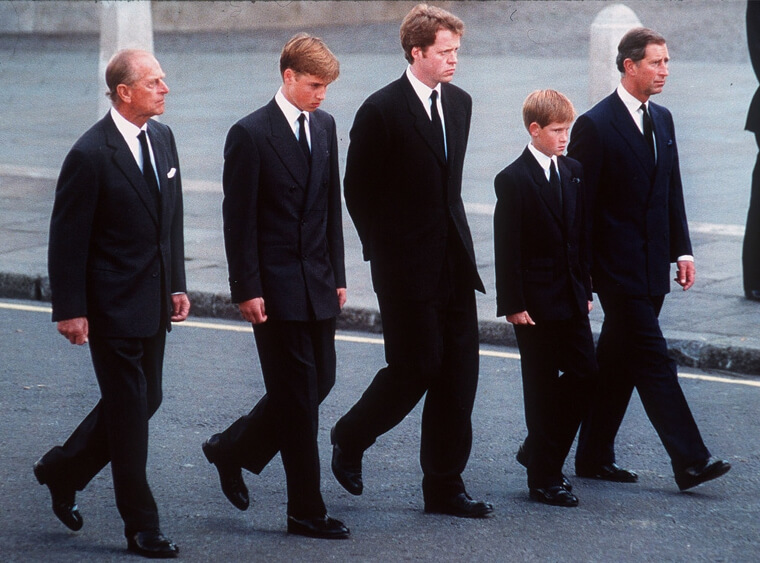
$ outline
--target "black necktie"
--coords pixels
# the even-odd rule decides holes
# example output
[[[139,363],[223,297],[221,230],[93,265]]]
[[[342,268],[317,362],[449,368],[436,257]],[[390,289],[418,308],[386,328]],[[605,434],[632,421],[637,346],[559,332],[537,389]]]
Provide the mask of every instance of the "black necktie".
[[[431,118],[437,141],[443,150],[444,158],[446,155],[445,141],[444,137],[442,121],[438,112],[437,104],[438,92],[434,90],[430,94],[431,104]]]
[[[646,104],[642,104],[641,107],[643,114],[643,134],[653,156],[655,155],[654,139],[653,135],[653,131],[651,118],[648,112]]]
[[[143,163],[143,175],[146,182],[157,203],[160,204],[160,191],[154,169],[151,161],[146,130],[142,130],[138,136],[141,148]]]
[[[310,166],[311,156],[311,152],[309,146],[306,132],[305,123],[306,117],[304,113],[301,113],[298,118],[299,124],[299,136],[298,141],[301,148]]]
[[[555,164],[552,158],[550,166],[550,176],[549,180],[552,190],[554,196],[559,205],[559,209],[561,210],[563,205],[562,192],[560,180]]]

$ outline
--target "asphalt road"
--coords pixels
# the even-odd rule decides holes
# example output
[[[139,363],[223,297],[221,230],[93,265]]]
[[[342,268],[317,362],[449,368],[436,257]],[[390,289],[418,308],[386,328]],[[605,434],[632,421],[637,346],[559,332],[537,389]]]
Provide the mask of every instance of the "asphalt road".
[[[248,325],[194,318],[168,336],[163,405],[152,421],[149,479],[159,505],[164,532],[179,544],[184,561],[348,561],[485,561],[756,561],[760,514],[760,421],[756,413],[760,392],[757,379],[741,379],[728,374],[683,373],[682,385],[711,451],[730,460],[735,468],[724,478],[683,494],[677,491],[666,456],[637,399],[633,401],[618,438],[618,461],[640,473],[639,484],[623,485],[573,478],[572,461],[565,466],[582,504],[576,509],[551,508],[528,501],[524,471],[512,458],[524,431],[517,351],[502,347],[482,350],[481,381],[474,414],[474,448],[464,477],[472,496],[494,502],[497,516],[487,521],[471,521],[423,514],[418,457],[420,408],[381,439],[365,455],[365,494],[356,498],[343,491],[329,472],[329,428],[354,403],[384,359],[378,335],[338,334],[338,383],[322,408],[320,439],[323,469],[323,491],[330,514],[345,521],[352,530],[352,539],[338,543],[287,536],[284,473],[278,457],[260,476],[245,475],[255,502],[247,513],[238,512],[223,498],[214,469],[203,459],[200,442],[248,410],[264,390]],[[4,561],[103,561],[136,560],[126,553],[121,521],[114,505],[110,472],[102,472],[77,499],[86,524],[80,533],[69,532],[51,513],[47,488],[37,485],[31,470],[33,462],[52,445],[61,443],[97,400],[98,394],[86,347],[73,347],[56,333],[47,309],[37,302],[0,301],[0,450],[0,558]]]

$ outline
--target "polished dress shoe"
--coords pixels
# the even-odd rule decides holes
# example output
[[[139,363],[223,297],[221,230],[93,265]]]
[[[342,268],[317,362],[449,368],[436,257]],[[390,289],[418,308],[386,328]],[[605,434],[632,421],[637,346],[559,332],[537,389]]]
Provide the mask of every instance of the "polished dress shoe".
[[[529,493],[530,499],[549,505],[565,507],[574,507],[578,505],[578,498],[562,486],[554,486],[546,488],[530,488]]]
[[[466,518],[486,518],[492,516],[494,511],[492,504],[485,502],[472,500],[470,496],[465,493],[460,493],[446,499],[425,502],[425,513],[431,513],[444,514]]]
[[[350,536],[350,531],[343,523],[338,520],[325,516],[321,518],[305,519],[297,519],[288,515],[287,526],[288,533],[303,536],[322,539],[346,539]]]
[[[745,292],[745,297],[750,300],[756,301],[760,301],[760,290],[748,290],[746,291]]]
[[[249,507],[250,502],[248,490],[242,476],[241,468],[227,462],[220,453],[219,438],[219,434],[213,436],[202,444],[202,449],[205,456],[210,463],[215,465],[219,475],[222,490],[227,499],[239,510],[244,511]]]
[[[522,445],[521,443],[515,456],[516,461],[521,465],[526,468],[528,467],[528,455],[523,443]],[[571,483],[564,474],[561,475],[562,485],[566,490],[571,492],[573,488]]]
[[[128,551],[149,558],[174,558],[178,557],[179,549],[177,545],[167,538],[162,535],[160,531],[143,531],[127,536],[128,547]]]
[[[47,485],[51,494],[52,502],[52,509],[56,517],[65,525],[73,531],[77,531],[81,529],[83,525],[83,519],[78,510],[75,498],[76,489],[70,489],[51,483],[46,474],[46,467],[40,459],[33,465],[33,471],[36,478],[41,485]]]
[[[675,480],[680,490],[685,490],[696,486],[705,482],[719,477],[725,474],[732,468],[728,461],[710,457],[705,461],[687,468],[675,474]]]
[[[340,448],[334,438],[335,428],[333,427],[330,434],[331,442],[333,446],[331,467],[334,475],[337,480],[347,491],[353,495],[361,495],[363,491],[362,466],[362,454],[356,455],[350,455]]]
[[[609,481],[623,483],[636,483],[638,480],[638,476],[635,472],[622,468],[614,462],[610,464],[605,464],[595,468],[584,468],[576,466],[576,473],[579,477],[590,478]]]

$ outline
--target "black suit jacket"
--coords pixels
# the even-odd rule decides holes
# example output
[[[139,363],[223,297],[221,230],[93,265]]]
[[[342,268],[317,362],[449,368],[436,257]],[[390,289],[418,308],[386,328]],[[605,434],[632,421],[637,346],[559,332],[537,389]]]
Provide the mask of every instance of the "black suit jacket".
[[[747,3],[746,20],[746,27],[749,55],[756,77],[760,80],[760,3],[755,0],[749,0]],[[760,133],[760,87],[758,87],[750,104],[746,122],[745,129],[756,133]]]
[[[64,161],[57,185],[50,230],[48,263],[54,322],[84,316],[107,337],[140,338],[153,336],[159,331],[161,321],[169,318],[172,309],[170,293],[186,291],[183,233],[183,206],[178,158],[173,134],[166,125],[150,119],[148,126],[161,193],[161,205],[157,206],[138,165],[109,113],[78,140]]]
[[[437,288],[447,252],[447,237],[456,237],[464,248],[467,259],[465,276],[472,280],[473,289],[485,291],[477,271],[472,240],[461,197],[462,173],[471,117],[471,98],[466,92],[451,84],[442,84],[441,96],[447,140],[448,160],[436,142],[432,122],[405,75],[370,96],[358,110],[351,130],[344,183],[346,204],[361,239],[365,260],[370,260],[374,291],[381,293],[397,293],[411,299],[425,299],[431,297]]]
[[[657,163],[652,155],[640,131],[617,93],[613,93],[578,118],[573,128],[567,154],[583,164],[585,181],[592,198],[592,278],[594,290],[638,296],[662,296],[670,291],[670,264],[680,256],[692,254],[685,210],[673,118],[666,108],[650,102],[649,107],[656,139]]]
[[[497,300],[497,316],[506,316],[526,310],[535,321],[562,320],[589,313],[587,302],[592,299],[588,257],[588,230],[586,226],[583,196],[584,189],[582,167],[577,161],[563,156],[558,157],[558,169],[561,182],[563,206],[559,207],[543,170],[527,146],[521,156],[497,175],[495,179],[497,202],[494,217],[494,242]]]
[[[264,297],[267,315],[278,320],[302,321],[327,319],[340,314],[336,288],[346,287],[337,140],[334,118],[324,111],[316,110],[310,116],[312,158],[310,174],[307,161],[284,114],[273,99],[268,104],[238,121],[229,131],[224,151],[224,198],[223,209],[225,242],[232,300],[237,303],[259,297]]]

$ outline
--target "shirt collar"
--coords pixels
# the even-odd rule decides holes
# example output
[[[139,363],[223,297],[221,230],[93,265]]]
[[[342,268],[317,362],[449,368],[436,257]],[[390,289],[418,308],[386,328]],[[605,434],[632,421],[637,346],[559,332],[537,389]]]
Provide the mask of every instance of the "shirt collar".
[[[544,171],[548,173],[552,161],[555,161],[555,166],[558,170],[557,158],[556,156],[550,157],[539,151],[532,143],[528,143],[528,148]]]
[[[643,102],[640,101],[627,91],[621,82],[618,86],[617,91],[618,95],[632,115],[639,111],[639,110]],[[644,102],[648,110],[648,99],[647,102]]]
[[[136,139],[140,132],[144,130],[147,131],[147,122],[143,127],[139,127],[129,121],[119,113],[116,108],[112,107],[110,111],[111,116],[117,128],[126,140]]]
[[[287,99],[282,92],[282,88],[280,88],[275,96],[275,101],[285,116],[291,127],[295,132],[297,121],[302,113],[305,114],[307,125],[309,122],[310,116],[310,112],[303,112],[300,110],[289,101]]]
[[[411,71],[411,65],[409,65],[406,71],[406,75],[414,90],[417,95],[422,102],[425,108],[429,111],[430,104],[429,102],[431,93],[434,90],[438,92],[438,98],[440,101],[441,89],[441,85],[439,82],[435,88],[431,88],[419,80]]]

